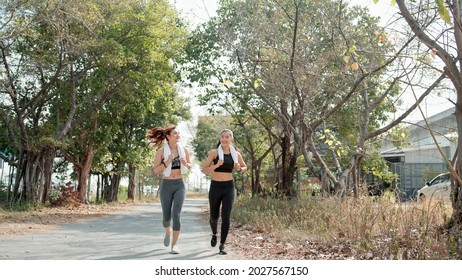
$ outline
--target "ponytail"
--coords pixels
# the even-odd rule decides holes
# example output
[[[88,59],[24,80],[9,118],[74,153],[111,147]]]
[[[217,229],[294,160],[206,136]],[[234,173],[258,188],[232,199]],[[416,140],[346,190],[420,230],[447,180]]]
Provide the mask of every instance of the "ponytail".
[[[156,127],[149,129],[147,134],[147,138],[150,142],[155,144],[153,145],[156,147],[160,147],[166,138],[168,142],[167,135],[170,135],[171,131],[175,129],[177,127],[174,125],[172,125],[165,128],[160,127]]]

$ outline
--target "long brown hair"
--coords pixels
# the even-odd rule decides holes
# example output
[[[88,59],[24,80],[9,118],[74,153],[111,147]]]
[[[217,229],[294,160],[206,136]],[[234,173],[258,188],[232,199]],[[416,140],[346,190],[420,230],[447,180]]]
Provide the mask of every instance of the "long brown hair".
[[[160,147],[165,139],[167,139],[166,136],[171,134],[171,133],[176,127],[175,125],[171,125],[165,128],[161,127],[156,127],[149,129],[147,135],[147,139],[151,142],[149,143],[153,143],[155,147]]]

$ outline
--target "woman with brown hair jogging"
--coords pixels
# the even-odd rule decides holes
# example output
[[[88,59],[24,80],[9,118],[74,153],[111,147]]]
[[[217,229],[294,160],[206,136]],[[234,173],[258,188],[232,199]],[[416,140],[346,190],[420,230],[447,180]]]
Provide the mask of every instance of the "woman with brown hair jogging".
[[[209,191],[210,216],[209,220],[212,232],[211,246],[215,247],[217,243],[217,226],[221,207],[221,228],[219,254],[224,255],[228,253],[225,250],[225,244],[229,230],[231,211],[235,196],[235,191],[234,182],[232,174],[233,169],[241,173],[246,171],[247,167],[240,153],[233,147],[233,132],[228,129],[224,129],[220,134],[220,141],[217,149],[210,150],[207,158],[203,166],[202,172],[205,174],[211,174],[212,178]]]
[[[163,217],[163,225],[165,229],[164,246],[168,247],[171,244],[171,254],[180,254],[177,244],[180,233],[181,225],[180,216],[185,197],[186,190],[182,175],[186,173],[191,167],[190,158],[188,149],[184,148],[179,142],[180,138],[180,133],[174,125],[165,128],[156,127],[149,130],[147,137],[155,147],[161,147],[157,150],[154,162],[154,173],[158,174],[162,171],[162,177],[160,185],[160,195]],[[170,243],[171,234],[172,238]]]

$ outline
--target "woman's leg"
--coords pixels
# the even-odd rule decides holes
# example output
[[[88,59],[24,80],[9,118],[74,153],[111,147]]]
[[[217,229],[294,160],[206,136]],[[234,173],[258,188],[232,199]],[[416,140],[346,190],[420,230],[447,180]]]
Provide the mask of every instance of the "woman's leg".
[[[169,182],[165,180],[161,180],[160,191],[160,201],[161,203],[163,220],[162,221],[164,229],[165,228],[164,244],[167,248],[170,244],[171,226],[170,228],[171,222],[172,208],[173,198]]]
[[[222,206],[221,219],[222,217],[221,229],[220,244],[224,244],[226,241],[230,226],[230,218],[233,204],[235,197],[234,183],[235,182],[231,181],[227,182],[226,186],[223,186],[224,196],[223,194],[222,201]]]
[[[177,242],[179,237],[181,226],[181,221],[180,217],[185,198],[186,191],[185,188],[183,181],[181,181],[181,184],[179,181],[175,192],[173,195],[173,205],[172,216],[173,222],[172,226],[173,232],[172,246],[176,245]]]
[[[209,194],[209,200],[210,214],[209,221],[213,236],[217,234],[217,227],[219,215],[221,201],[221,197],[220,186],[217,186],[217,182],[212,181],[210,185]]]

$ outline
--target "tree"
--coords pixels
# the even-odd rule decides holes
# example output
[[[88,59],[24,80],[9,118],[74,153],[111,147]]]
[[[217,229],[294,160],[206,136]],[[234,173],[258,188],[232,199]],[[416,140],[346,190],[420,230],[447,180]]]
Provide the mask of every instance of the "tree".
[[[95,43],[93,30],[100,25],[99,18],[91,16],[95,10],[90,2],[73,5],[68,1],[51,1],[44,3],[39,1],[18,2],[9,21],[2,34],[14,34],[10,36],[3,36],[0,45],[2,56],[2,91],[6,97],[2,103],[0,116],[5,126],[10,128],[8,135],[11,150],[15,155],[14,161],[9,164],[17,166],[12,201],[25,200],[43,202],[47,199],[51,183],[52,168],[56,150],[60,147],[60,142],[70,129],[77,109],[77,83],[94,65],[90,62],[82,68],[80,62],[85,55],[85,48]],[[64,114],[59,114],[56,110],[60,103],[67,106]],[[58,118],[49,118],[53,114]],[[88,13],[80,13],[84,9]]]
[[[176,14],[167,1],[140,1],[124,0],[113,6],[111,1],[22,1],[5,11],[12,15],[2,28],[0,47],[2,54],[2,85],[1,90],[6,96],[1,105],[0,116],[5,128],[4,143],[15,156],[9,162],[17,168],[12,200],[20,200],[44,202],[47,198],[50,186],[53,163],[57,150],[74,164],[79,180],[78,190],[83,201],[85,196],[87,179],[96,150],[106,148],[114,138],[101,136],[100,124],[109,124],[107,133],[120,133],[120,124],[114,121],[127,110],[120,110],[128,104],[135,106],[141,99],[145,110],[139,110],[149,119],[147,112],[155,110],[157,115],[162,117],[156,121],[170,119],[169,114],[179,111],[174,103],[175,91],[173,85],[178,77],[173,68],[174,60],[181,48],[185,33],[183,27]],[[141,134],[144,138],[148,123],[138,123],[128,132],[140,142]],[[108,104],[114,97],[126,102],[118,107]],[[123,154],[137,162],[131,155]]]
[[[128,164],[129,181],[128,198],[134,200],[136,168],[151,163],[148,148],[144,140],[148,128],[171,122],[176,122],[183,117],[188,117],[187,108],[183,106],[184,102],[178,98],[174,85],[177,79],[173,63],[182,49],[186,32],[180,23],[176,13],[166,1],[150,1],[142,4],[137,1],[127,1],[119,4],[112,12],[103,35],[104,41],[111,43],[111,47],[118,50],[110,60],[118,62],[119,68],[102,63],[98,69],[87,78],[93,92],[100,92],[111,96],[103,106],[98,106],[93,123],[85,119],[82,125],[73,129],[70,139],[79,139],[83,137],[84,143],[72,151],[73,157],[68,157],[74,164],[79,176],[79,189],[81,200],[85,197],[87,176],[91,170],[80,168],[86,166],[91,167],[93,157],[86,156],[95,152],[97,148],[106,152],[102,154],[105,167],[108,163],[113,169],[104,171],[110,180],[103,193],[106,201],[117,200],[118,186]],[[123,78],[116,88],[110,88],[100,83],[118,76]],[[86,159],[87,165],[78,164],[79,159]]]
[[[461,22],[462,10],[461,2],[448,0],[420,1],[416,3],[412,1],[396,0],[401,14],[404,19],[413,32],[427,47],[429,52],[439,58],[443,66],[442,69],[438,67],[436,70],[441,73],[450,80],[456,93],[455,112],[458,130],[458,139],[457,150],[452,163],[448,161],[448,165],[453,175],[452,201],[453,211],[451,218],[447,225],[449,231],[456,246],[456,252],[460,255],[462,251],[462,162],[462,143],[461,139],[462,131],[462,61],[459,56],[462,52],[462,26]],[[435,19],[439,16],[439,20],[433,20],[429,22],[429,19]]]
[[[343,196],[350,181],[359,173],[362,159],[367,151],[366,144],[399,123],[395,121],[387,123],[386,114],[394,110],[393,99],[400,91],[400,85],[407,73],[416,69],[406,65],[402,66],[399,58],[415,38],[408,38],[396,49],[378,24],[378,19],[369,16],[366,10],[356,7],[351,9],[342,1],[247,1],[222,1],[217,17],[197,31],[191,42],[190,55],[196,63],[190,69],[190,79],[208,86],[204,99],[215,108],[215,104],[236,104],[263,125],[262,111],[270,112],[273,124],[267,127],[270,143],[277,143],[278,155],[274,157],[279,163],[276,173],[279,177],[276,184],[279,193],[289,197],[296,195],[294,185],[298,159],[302,155],[311,175],[322,179],[326,186],[333,186],[333,191]],[[358,178],[354,183],[356,188],[361,184]],[[390,75],[391,68],[399,69]],[[414,107],[400,117],[405,117]],[[435,80],[435,87],[442,78]],[[391,76],[390,81],[383,81]]]

